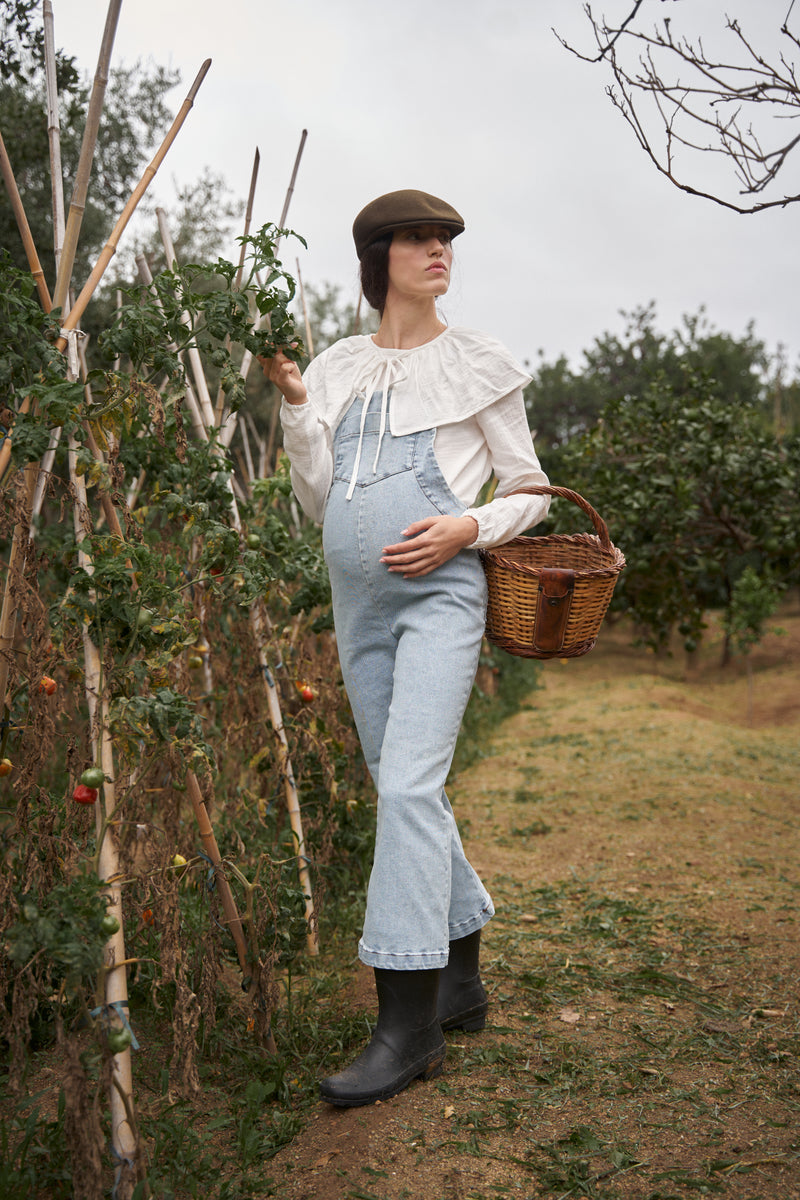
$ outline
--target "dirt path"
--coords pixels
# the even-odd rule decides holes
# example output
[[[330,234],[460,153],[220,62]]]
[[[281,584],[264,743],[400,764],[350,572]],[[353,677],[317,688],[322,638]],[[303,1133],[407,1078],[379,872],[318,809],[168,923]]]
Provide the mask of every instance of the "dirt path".
[[[674,1200],[712,1194],[740,1200],[800,1199],[800,1091],[798,1013],[800,869],[798,865],[798,734],[800,730],[800,613],[796,604],[753,656],[752,720],[743,665],[721,672],[715,646],[688,678],[680,657],[662,660],[630,648],[622,633],[606,627],[598,647],[582,661],[549,663],[528,707],[497,730],[483,759],[456,779],[452,795],[468,852],[493,894],[499,911],[485,935],[485,974],[492,998],[490,1025],[479,1035],[450,1034],[445,1076],[372,1108],[337,1112],[321,1104],[308,1128],[265,1167],[267,1194],[298,1200],[491,1200],[501,1197],[601,1197],[605,1200]],[[370,973],[361,971],[344,1003],[372,1007]]]

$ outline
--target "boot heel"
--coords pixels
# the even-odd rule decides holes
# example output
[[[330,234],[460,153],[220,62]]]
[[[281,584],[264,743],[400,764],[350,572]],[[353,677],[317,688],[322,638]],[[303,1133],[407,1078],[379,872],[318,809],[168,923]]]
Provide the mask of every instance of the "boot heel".
[[[486,1014],[462,1021],[459,1027],[466,1032],[476,1032],[484,1029],[486,1025]]]
[[[445,1057],[444,1059],[444,1055],[441,1059],[427,1067],[419,1077],[423,1081],[428,1081],[437,1078],[443,1074]]]

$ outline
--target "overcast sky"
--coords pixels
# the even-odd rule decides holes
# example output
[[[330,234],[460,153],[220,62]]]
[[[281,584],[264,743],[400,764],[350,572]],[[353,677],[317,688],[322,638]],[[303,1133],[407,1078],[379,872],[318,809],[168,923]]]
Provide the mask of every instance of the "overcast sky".
[[[338,283],[349,300],[357,297],[356,263],[350,233],[353,217],[366,202],[386,191],[413,186],[444,197],[464,215],[468,230],[456,242],[457,271],[442,310],[450,323],[479,327],[501,338],[522,361],[567,354],[573,361],[605,330],[622,331],[620,311],[656,301],[659,329],[668,330],[703,304],[715,328],[741,336],[750,320],[772,351],[782,343],[793,368],[800,358],[797,295],[800,205],[744,217],[678,191],[651,166],[607,96],[608,68],[581,63],[558,44],[551,27],[589,49],[589,29],[580,0],[288,0],[124,0],[111,65],[149,58],[180,70],[183,82],[169,97],[175,112],[205,58],[213,62],[184,126],[151,188],[158,200],[170,204],[173,180],[189,184],[208,165],[244,200],[256,145],[262,153],[254,222],[278,220],[303,127],[309,131],[288,221],[309,243],[297,251],[305,283]],[[708,37],[721,37],[726,11],[737,16],[758,45],[772,46],[788,0],[671,0],[672,27],[691,17]],[[57,42],[93,75],[107,8],[105,0],[53,0]],[[604,0],[608,16],[628,13],[629,0]],[[646,0],[656,19],[666,12],[664,4]]]

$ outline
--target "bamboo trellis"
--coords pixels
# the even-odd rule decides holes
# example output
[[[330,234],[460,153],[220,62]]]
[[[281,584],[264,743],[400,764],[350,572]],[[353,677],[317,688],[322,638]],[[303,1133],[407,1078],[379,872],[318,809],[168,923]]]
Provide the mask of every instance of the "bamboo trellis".
[[[68,254],[63,254],[64,223],[52,3],[44,0],[44,14],[48,125],[52,182],[55,255],[58,266],[56,297],[66,316],[57,347],[68,354],[68,378],[76,380],[79,371],[75,329],[114,252],[119,237],[185,119],[211,62],[206,60],[166,138],[128,202],[72,312],[66,315],[66,300],[85,193],[77,184],[74,195],[74,242]],[[106,945],[104,979],[104,1018],[109,1025],[127,1023],[127,985],[120,885],[119,849],[108,831],[115,809],[115,764],[109,729],[109,701],[98,652],[86,627],[84,631],[85,677],[93,761],[101,763],[105,778],[102,804],[95,810],[98,829],[98,877],[105,885],[109,910],[120,923]],[[132,1066],[130,1047],[113,1055],[109,1101],[112,1125],[112,1144],[118,1167],[114,1195],[123,1200],[133,1193],[137,1172],[138,1138],[133,1111]],[[26,559],[40,466],[33,462],[25,468],[22,516],[15,525],[0,617],[0,703],[4,703],[18,610],[16,592]],[[88,180],[109,61],[121,0],[111,0],[82,152],[83,174],[77,183]],[[2,172],[43,308],[49,312],[52,304],[5,147],[0,138]],[[88,509],[83,479],[76,471],[76,445],[72,442],[67,453],[74,498],[74,523],[80,563],[90,576],[94,567],[84,547]],[[113,533],[122,537],[118,520],[109,499],[104,509]],[[0,460],[0,478],[5,471],[10,445],[7,439]],[[97,458],[102,457],[90,438],[91,449]],[[50,438],[53,452],[58,438]]]
[[[78,324],[118,246],[119,239],[183,124],[211,62],[206,59],[160,147],[130,197],[71,310],[67,298],[88,191],[89,180],[121,0],[110,0],[68,218],[64,220],[51,0],[44,0],[45,36],[48,91],[48,136],[50,141],[56,266],[55,291],[51,299],[8,158],[0,136],[0,164],[42,307],[62,309],[61,335],[55,345],[68,356],[70,379],[79,378]],[[118,848],[111,832],[116,808],[114,755],[109,730],[109,701],[97,648],[84,630],[84,655],[93,762],[101,764],[105,777],[102,803],[96,810],[98,829],[98,875],[106,884],[110,911],[119,918],[120,928],[107,944],[105,1010],[112,1024],[127,1020],[127,991]],[[300,878],[305,898],[309,953],[318,952],[317,930],[300,813],[299,798],[281,713],[279,695],[268,659],[269,617],[262,603],[250,610],[251,629],[257,647],[271,724],[278,741],[288,814],[295,838]],[[15,527],[0,619],[0,703],[4,699],[18,612],[13,583],[20,578],[61,431],[53,429],[45,460],[27,465],[24,472],[25,500],[22,517]],[[114,1192],[121,1200],[132,1191],[136,1167],[137,1137],[133,1112],[131,1055],[129,1049],[114,1057],[111,1101],[113,1144],[124,1177],[118,1179]],[[217,875],[222,906],[245,977],[251,968],[245,936],[196,776],[188,772],[188,791],[202,840]],[[188,352],[197,395],[187,383],[187,398],[196,436],[207,441],[211,427],[223,423],[222,445],[229,444],[238,422],[222,416],[222,391],[217,398],[217,412],[213,410],[197,350]],[[73,492],[76,540],[85,541],[88,509],[83,481],[75,469],[76,445],[67,451]],[[109,496],[100,490],[103,514],[113,535],[123,538],[119,518]],[[279,225],[284,226],[307,133],[304,129]],[[0,480],[9,464],[11,432],[0,449]],[[259,155],[256,150],[245,233],[249,230]],[[253,477],[254,465],[245,426],[241,427],[249,477]],[[86,423],[87,443],[97,462],[104,461]],[[235,493],[230,495],[234,527],[242,534]],[[266,470],[266,445],[253,431],[260,449],[259,472]],[[81,547],[80,561],[90,576],[93,569],[89,554]],[[270,1032],[265,1048],[276,1050]],[[251,361],[241,363],[245,378]],[[27,399],[19,409],[27,411]]]

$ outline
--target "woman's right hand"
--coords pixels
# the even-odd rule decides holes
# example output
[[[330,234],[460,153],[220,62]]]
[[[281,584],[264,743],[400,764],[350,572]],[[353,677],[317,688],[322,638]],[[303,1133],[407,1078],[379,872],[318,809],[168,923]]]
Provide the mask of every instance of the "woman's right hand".
[[[259,356],[258,360],[261,364],[268,380],[276,386],[288,403],[295,405],[304,404],[307,400],[307,394],[298,365],[287,357],[283,352],[279,351],[274,357],[270,358]]]

